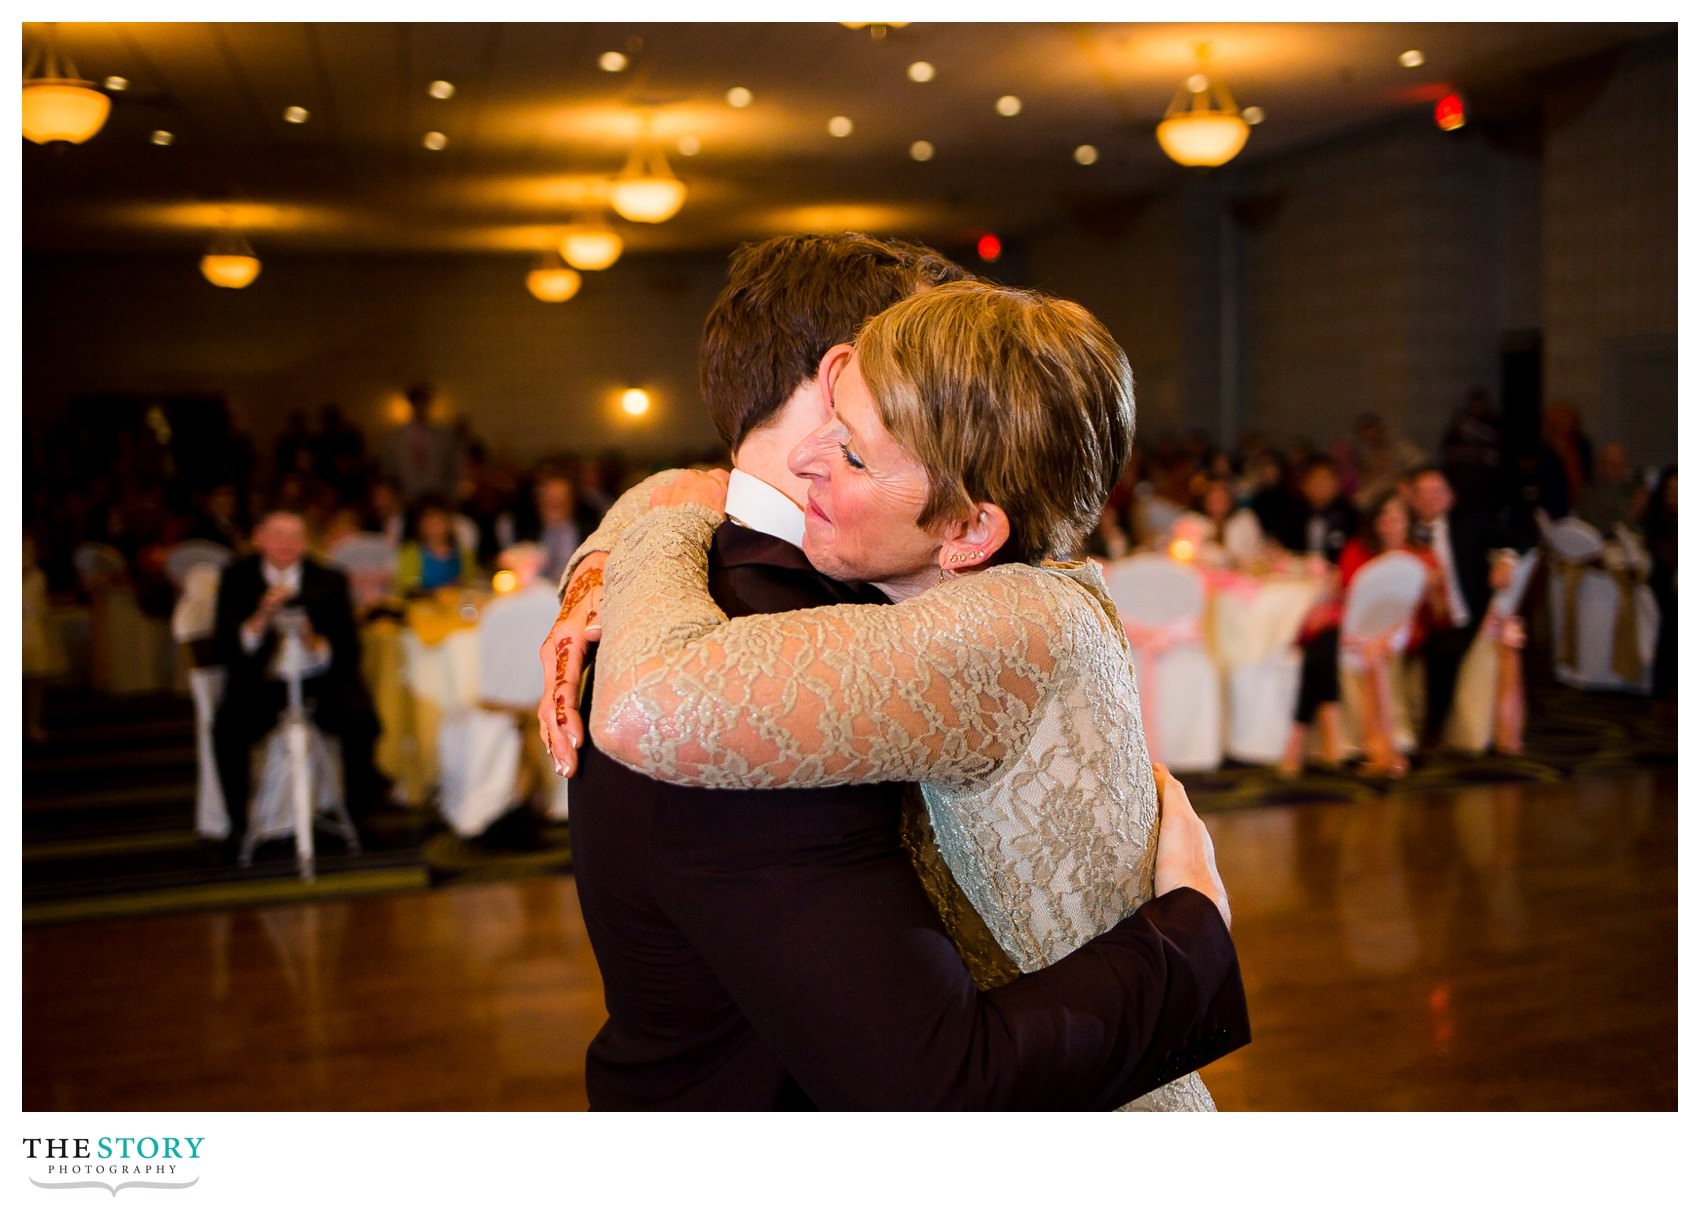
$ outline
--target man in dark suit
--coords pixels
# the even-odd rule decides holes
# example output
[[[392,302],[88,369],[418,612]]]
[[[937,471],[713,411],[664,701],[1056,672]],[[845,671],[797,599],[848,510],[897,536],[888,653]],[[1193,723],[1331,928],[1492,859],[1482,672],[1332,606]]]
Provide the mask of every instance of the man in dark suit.
[[[1297,497],[1292,498],[1276,520],[1273,537],[1290,551],[1321,556],[1336,567],[1346,543],[1358,531],[1359,519],[1357,511],[1342,491],[1340,476],[1334,461],[1326,456],[1314,456],[1306,462],[1300,472]]]
[[[1200,1066],[1250,1039],[1236,957],[1214,897],[1221,890],[1200,824],[1193,849],[1170,845],[1159,888],[1176,887],[1060,963],[986,993],[977,988],[903,848],[901,785],[750,791],[690,789],[660,784],[612,762],[586,738],[572,795],[575,872],[582,910],[604,981],[609,1018],[587,1052],[586,1081],[593,1109],[1109,1108]],[[818,371],[826,351],[891,301],[962,272],[926,250],[854,237],[785,237],[740,251],[705,329],[701,379],[712,417],[735,454],[726,513],[710,554],[710,591],[730,616],[840,602],[880,602],[878,592],[821,577],[800,551],[802,490],[784,464],[791,448],[827,416]],[[553,677],[557,641],[583,642],[573,620],[598,564],[566,588],[562,618],[542,654]],[[542,717],[554,753],[567,753],[559,731],[583,729],[569,689],[558,707],[547,690]]]
[[[1413,541],[1430,548],[1437,558],[1446,588],[1446,614],[1430,629],[1422,648],[1425,673],[1425,706],[1422,743],[1430,749],[1439,743],[1456,688],[1459,668],[1487,612],[1492,593],[1506,580],[1502,569],[1490,568],[1499,530],[1488,515],[1463,515],[1456,512],[1453,491],[1443,470],[1427,464],[1412,471],[1406,483],[1414,521]]]
[[[281,644],[280,627],[299,624],[309,663],[302,696],[316,726],[339,740],[348,808],[356,818],[369,808],[381,788],[371,761],[379,725],[360,672],[361,652],[347,581],[340,571],[321,565],[306,554],[305,523],[299,514],[276,509],[264,517],[254,532],[254,553],[227,566],[221,577],[214,627],[214,655],[226,671],[225,691],[213,724],[214,751],[231,825],[231,843],[238,843],[246,829],[252,747],[274,727],[287,704],[287,684],[272,672]]]

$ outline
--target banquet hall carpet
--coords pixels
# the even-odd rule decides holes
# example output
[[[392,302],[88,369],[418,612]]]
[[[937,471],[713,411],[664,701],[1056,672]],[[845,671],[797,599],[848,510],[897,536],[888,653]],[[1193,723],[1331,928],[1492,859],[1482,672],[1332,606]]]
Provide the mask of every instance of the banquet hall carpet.
[[[196,838],[193,825],[196,772],[192,712],[187,698],[169,695],[109,699],[63,690],[48,699],[46,744],[24,746],[22,766],[22,894],[25,925],[152,913],[367,895],[572,871],[569,827],[513,813],[480,839],[460,839],[431,811],[385,805],[357,817],[363,852],[355,857],[334,836],[317,835],[318,879],[310,884],[298,879],[291,842],[265,843],[248,870],[220,860]],[[1308,770],[1296,779],[1284,779],[1268,768],[1229,764],[1216,771],[1187,773],[1183,780],[1197,808],[1225,812],[1284,805],[1365,803],[1388,796],[1429,795],[1456,788],[1519,783],[1540,784],[1623,770],[1674,767],[1677,753],[1676,718],[1642,697],[1572,691],[1531,675],[1528,739],[1522,756],[1444,754],[1419,757],[1408,777],[1395,783],[1339,771]]]

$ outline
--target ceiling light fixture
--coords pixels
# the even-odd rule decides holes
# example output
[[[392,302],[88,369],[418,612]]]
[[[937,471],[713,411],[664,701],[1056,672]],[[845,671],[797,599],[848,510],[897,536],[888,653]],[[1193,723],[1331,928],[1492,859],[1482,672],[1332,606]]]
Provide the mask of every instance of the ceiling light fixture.
[[[56,25],[48,23],[45,47],[39,46],[32,51],[24,73],[21,102],[23,136],[36,144],[59,142],[80,144],[93,137],[105,124],[111,108],[110,98],[96,88],[92,82],[80,78],[73,63],[59,54]]]
[[[1022,112],[1022,103],[1020,98],[1014,95],[1005,95],[998,98],[995,104],[996,112],[1006,117],[1014,117]]]
[[[539,301],[554,303],[566,301],[577,294],[582,283],[582,278],[578,271],[566,265],[558,252],[546,252],[540,256],[526,276],[526,288]]]
[[[1156,137],[1164,152],[1177,163],[1193,167],[1215,167],[1226,163],[1239,153],[1249,137],[1250,129],[1225,86],[1210,79],[1202,70],[1187,79],[1172,101],[1156,129]],[[1206,64],[1206,47],[1199,46],[1198,55],[1201,70]]]
[[[113,75],[106,77],[101,86],[109,92],[119,92],[126,91],[130,82],[124,77]]]
[[[853,132],[854,126],[852,121],[848,116],[839,115],[830,119],[827,125],[829,134],[837,138],[846,138]]]
[[[925,140],[919,140],[912,143],[909,150],[912,159],[923,162],[932,159],[935,151],[934,145],[930,142]]]
[[[702,145],[699,137],[693,134],[684,134],[677,139],[676,149],[680,154],[688,157],[697,155],[701,150]]]
[[[599,271],[613,265],[623,253],[623,241],[620,235],[600,219],[586,219],[563,228],[559,248],[560,256],[572,267],[585,271]]]
[[[150,142],[156,146],[164,147],[169,146],[174,142],[174,134],[170,131],[161,129],[153,131],[150,136]]]
[[[292,124],[303,124],[309,120],[309,111],[299,106],[289,106],[283,112],[283,117],[286,122]]]
[[[447,146],[448,140],[446,135],[437,131],[430,131],[422,138],[422,145],[426,150],[437,151],[443,150]]]
[[[641,388],[633,387],[623,391],[620,396],[620,406],[625,413],[633,417],[643,416],[648,412],[651,406],[651,398],[648,392]]]
[[[876,41],[884,39],[890,29],[907,27],[908,22],[838,22],[841,26],[854,30],[867,29],[871,39]]]
[[[201,272],[208,282],[221,288],[242,289],[252,283],[261,271],[261,263],[246,239],[234,231],[224,230],[216,233],[200,263]]]
[[[923,60],[919,60],[910,64],[907,69],[908,78],[912,81],[918,83],[924,83],[932,81],[936,75],[936,69],[932,63]]]
[[[1424,65],[1426,59],[1423,52],[1413,48],[1402,53],[1398,57],[1398,63],[1407,68],[1416,68]]]
[[[753,94],[747,87],[735,86],[727,90],[725,97],[727,104],[735,108],[746,108],[753,102]]]
[[[435,99],[442,100],[452,99],[455,95],[456,89],[452,83],[445,80],[434,80],[428,86],[427,91],[429,96]]]
[[[612,184],[609,202],[619,215],[633,222],[660,223],[671,219],[683,206],[687,191],[685,184],[672,173],[659,146],[654,143],[646,130],[634,147],[625,168]]]
[[[1242,117],[1248,125],[1253,126],[1262,124],[1266,118],[1265,111],[1259,106],[1247,106],[1241,112]]]
[[[630,63],[626,55],[618,51],[608,51],[601,54],[598,59],[598,67],[603,71],[609,73],[616,73],[624,71]]]
[[[1095,164],[1099,158],[1099,152],[1095,146],[1088,144],[1082,144],[1075,149],[1073,156],[1076,163],[1086,167]]]

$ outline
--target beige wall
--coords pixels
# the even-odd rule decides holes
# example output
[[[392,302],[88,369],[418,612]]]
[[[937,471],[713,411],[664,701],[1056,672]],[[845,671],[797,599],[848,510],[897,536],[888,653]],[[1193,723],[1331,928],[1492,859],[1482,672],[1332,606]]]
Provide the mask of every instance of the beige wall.
[[[1549,99],[1547,138],[1542,175],[1542,313],[1547,400],[1575,403],[1595,440],[1625,440],[1638,462],[1671,462],[1676,448],[1677,282],[1677,60],[1673,44],[1627,56],[1611,72],[1582,78]]]

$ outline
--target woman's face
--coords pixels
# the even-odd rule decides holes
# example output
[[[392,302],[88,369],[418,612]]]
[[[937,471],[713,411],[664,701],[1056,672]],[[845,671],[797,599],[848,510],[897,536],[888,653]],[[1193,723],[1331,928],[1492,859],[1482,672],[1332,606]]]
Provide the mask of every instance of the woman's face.
[[[1398,498],[1392,498],[1382,508],[1375,519],[1375,528],[1377,536],[1384,548],[1389,550],[1405,546],[1409,535],[1409,517],[1404,502]]]
[[[803,550],[816,569],[837,579],[874,582],[896,597],[918,592],[938,580],[940,540],[915,524],[929,495],[925,468],[897,442],[883,426],[854,354],[828,367],[828,397],[834,416],[794,447],[789,459],[790,470],[808,483]]]
[[[1225,520],[1232,511],[1233,499],[1227,487],[1223,484],[1213,482],[1205,492],[1203,503],[1206,515],[1218,523]]]
[[[419,532],[421,540],[428,545],[436,547],[444,546],[449,542],[452,532],[450,518],[445,511],[431,509],[423,512],[419,519]]]

